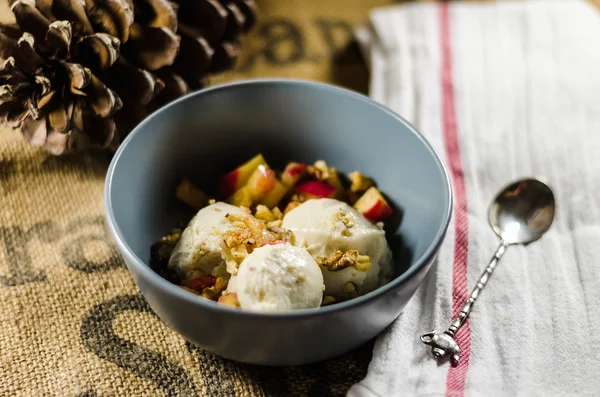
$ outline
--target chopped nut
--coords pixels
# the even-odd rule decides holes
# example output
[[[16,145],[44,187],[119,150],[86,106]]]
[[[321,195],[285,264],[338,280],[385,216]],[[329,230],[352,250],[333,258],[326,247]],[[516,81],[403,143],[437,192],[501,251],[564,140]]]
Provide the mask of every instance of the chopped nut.
[[[359,271],[364,272],[369,270],[371,266],[370,258],[365,255],[360,255],[357,250],[349,250],[344,252],[339,250],[332,254],[329,258],[323,257],[317,257],[316,262],[322,267],[329,271],[337,271],[354,266]]]
[[[325,161],[321,160],[317,160],[314,164],[307,167],[307,173],[312,176],[319,180],[324,181],[328,180],[333,172],[336,172],[335,168],[329,168]]]
[[[232,274],[236,274],[240,263],[256,248],[275,241],[289,241],[291,236],[291,232],[287,230],[274,227],[269,229],[268,226],[280,226],[280,223],[271,223],[268,225],[251,215],[239,214],[227,214],[226,217],[232,224],[235,228],[224,232],[224,246],[223,253],[227,266],[227,271]],[[278,220],[272,222],[281,222]],[[272,214],[273,212],[267,209]]]
[[[359,254],[356,258],[354,266],[357,271],[362,272],[367,272],[371,269],[371,264],[370,257],[366,255],[361,255]]]
[[[267,223],[267,228],[272,229],[280,228],[282,224],[282,220],[276,220]]]
[[[340,228],[341,230],[340,232],[342,236],[346,236],[347,237],[351,235],[349,229],[356,225],[356,221],[355,217],[352,213],[348,213],[347,211],[341,209],[333,215],[333,222],[341,222]]]
[[[357,201],[359,197],[371,187],[376,186],[373,180],[363,175],[358,171],[352,171],[348,176],[351,182],[351,185],[349,189],[349,193],[350,203],[353,204]]]
[[[280,220],[282,219],[283,215],[280,210],[276,208],[273,210],[271,210],[267,207],[263,205],[258,205],[256,208],[255,215],[256,219],[258,219],[267,223]]]
[[[363,175],[358,171],[352,171],[348,176],[351,182],[350,191],[355,192],[363,192],[367,190],[371,187],[375,185],[373,180]]]
[[[250,239],[251,235],[250,230],[244,228],[245,224],[241,223],[241,227],[236,223],[233,224],[237,227],[231,230],[226,230],[224,239],[226,246],[230,248],[245,244],[248,239]]]
[[[324,306],[332,304],[336,302],[336,300],[334,297],[326,295],[325,297],[324,295],[321,306]]]
[[[349,294],[353,294],[356,293],[357,289],[354,283],[350,282],[347,282],[343,287],[343,291]]]
[[[274,215],[276,219],[281,220],[283,218],[283,214],[279,208],[277,207],[275,207],[271,210]]]
[[[199,210],[207,205],[208,201],[208,197],[205,193],[190,182],[187,178],[183,178],[179,184],[176,189],[176,197],[187,204]]]
[[[226,290],[227,285],[226,281],[222,277],[217,277],[215,283],[212,287],[204,288],[202,291],[201,296],[208,299],[217,301],[222,294],[222,292]]]
[[[300,205],[303,201],[299,199],[298,195],[294,195],[284,210],[284,215]]]

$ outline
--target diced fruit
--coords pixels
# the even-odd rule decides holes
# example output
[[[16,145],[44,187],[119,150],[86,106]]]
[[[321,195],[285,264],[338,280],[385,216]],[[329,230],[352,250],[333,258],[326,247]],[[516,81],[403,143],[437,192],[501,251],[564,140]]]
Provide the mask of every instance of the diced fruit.
[[[240,306],[240,304],[236,293],[228,293],[223,295],[218,298],[218,303],[231,306],[238,307]]]
[[[185,286],[186,286],[197,291],[201,291],[206,288],[213,287],[216,282],[216,278],[212,276],[200,276],[185,282]]]
[[[243,186],[230,197],[225,201],[228,203],[235,206],[244,207],[248,208],[252,206],[253,202],[252,195],[249,188],[247,186]]]
[[[201,190],[193,184],[186,178],[183,178],[179,184],[176,189],[176,197],[180,200],[184,202],[194,208],[199,210],[207,205],[209,200],[207,195]]]
[[[351,182],[350,190],[354,192],[364,192],[371,187],[374,186],[374,181],[370,178],[363,175],[358,171],[353,171],[347,176]]]
[[[362,195],[354,205],[353,207],[374,223],[382,221],[392,214],[393,211],[391,207],[377,188],[371,187]]]
[[[296,190],[304,199],[319,198],[331,198],[335,196],[336,190],[335,186],[328,183],[316,180],[310,180],[312,181],[307,181],[297,186]]]
[[[373,180],[363,175],[358,171],[352,171],[348,176],[349,180],[351,181],[351,185],[349,189],[348,195],[350,203],[353,204],[357,201],[359,197],[371,187],[375,185]]]
[[[289,187],[293,187],[300,179],[304,175],[306,171],[306,165],[301,163],[290,162],[285,168],[281,175],[281,180],[285,185]]]
[[[326,181],[335,187],[335,198],[342,201],[345,201],[347,193],[342,184],[339,178],[337,171],[333,168],[332,167],[329,178],[328,177]]]
[[[346,198],[346,192],[339,178],[337,170],[333,167],[329,167],[326,162],[322,160],[317,160],[314,164],[307,167],[307,171],[310,175],[319,180],[323,182],[326,182],[335,187],[335,194],[333,197],[344,202]]]
[[[295,208],[302,204],[302,202],[297,200],[291,200],[287,205],[283,213],[286,214]]]
[[[257,202],[274,189],[276,185],[277,181],[275,171],[272,170],[263,165],[259,165],[250,177],[246,185],[249,190],[253,200],[253,202]]]
[[[280,181],[276,180],[275,185],[263,198],[259,200],[259,203],[264,205],[270,209],[276,207],[283,198],[289,191],[289,187],[285,185]]]
[[[259,165],[268,166],[262,154],[259,154],[229,173],[222,177],[219,190],[222,197],[228,197],[232,195],[248,182],[250,177]]]
[[[267,206],[259,204],[256,208],[254,216],[255,218],[267,223],[270,222],[282,219],[283,215],[280,210],[276,206],[271,211]]]

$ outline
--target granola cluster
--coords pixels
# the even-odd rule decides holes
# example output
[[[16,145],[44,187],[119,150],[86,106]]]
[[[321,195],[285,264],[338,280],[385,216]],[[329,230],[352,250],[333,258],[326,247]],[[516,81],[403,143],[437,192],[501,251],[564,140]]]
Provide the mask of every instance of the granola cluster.
[[[291,237],[291,232],[280,228],[282,215],[279,210],[270,210],[264,206],[258,206],[255,215],[247,214],[227,214],[226,219],[231,222],[234,228],[225,232],[224,237],[225,246],[224,253],[227,265],[227,271],[231,274],[237,274],[237,270],[240,264],[255,248],[263,246],[267,244],[278,242],[288,242]]]

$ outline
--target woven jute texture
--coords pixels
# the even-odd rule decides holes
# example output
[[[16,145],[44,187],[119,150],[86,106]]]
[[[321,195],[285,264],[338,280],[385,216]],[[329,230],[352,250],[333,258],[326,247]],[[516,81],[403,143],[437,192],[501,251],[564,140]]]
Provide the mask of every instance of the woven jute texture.
[[[19,133],[2,129],[0,136],[0,396],[342,396],[350,385],[364,377],[371,353],[372,343],[342,357],[320,364],[289,368],[266,368],[236,363],[216,357],[193,346],[167,327],[152,313],[123,264],[104,226],[103,185],[110,158],[109,153],[56,158],[24,143]],[[216,83],[250,77],[286,76],[333,82],[365,91],[367,74],[355,49],[348,46],[352,25],[366,21],[369,8],[388,3],[382,0],[353,0],[321,1],[260,0],[260,23],[245,42],[245,50],[237,70],[212,81]],[[6,0],[0,2],[0,19],[7,22],[10,18]]]
[[[371,354],[372,343],[331,361],[299,367],[267,368],[236,363],[214,356],[191,345],[157,319],[139,293],[106,232],[103,217],[103,182],[111,154],[84,155],[56,158],[26,145],[17,132],[0,129],[0,396],[321,396],[343,396],[350,385],[364,377]],[[367,73],[354,46],[350,44],[352,26],[366,21],[369,8],[390,4],[391,0],[260,0],[260,24],[246,40],[243,54],[237,70],[214,79],[216,83],[251,77],[295,77],[330,82],[364,92],[367,88]],[[7,22],[11,17],[5,0],[0,0],[0,20]]]

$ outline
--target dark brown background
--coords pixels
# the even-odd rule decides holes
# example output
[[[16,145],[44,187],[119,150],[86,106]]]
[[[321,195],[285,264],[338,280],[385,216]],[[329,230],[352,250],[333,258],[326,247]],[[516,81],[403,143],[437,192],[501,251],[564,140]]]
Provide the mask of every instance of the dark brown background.
[[[156,318],[143,300],[115,250],[104,228],[102,199],[104,176],[111,157],[107,154],[54,158],[24,144],[17,132],[0,129],[0,396],[197,396],[342,396],[351,384],[364,377],[371,354],[372,342],[343,357],[314,365],[289,368],[263,368],[229,362],[193,347]],[[259,24],[248,38],[237,70],[212,79],[212,84],[250,77],[294,77],[335,83],[363,92],[367,90],[368,74],[351,39],[352,27],[367,21],[369,9],[394,3],[386,0],[259,0],[261,14]],[[8,21],[11,17],[5,0],[0,1],[0,20]]]

